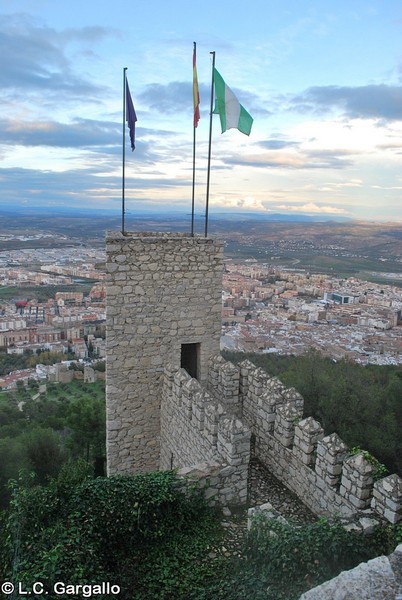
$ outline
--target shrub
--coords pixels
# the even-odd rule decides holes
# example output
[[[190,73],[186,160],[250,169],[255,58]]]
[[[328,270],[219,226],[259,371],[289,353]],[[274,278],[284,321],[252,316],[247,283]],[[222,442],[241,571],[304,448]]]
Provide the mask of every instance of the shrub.
[[[137,589],[137,599],[187,598],[195,577],[199,585],[209,568],[207,563],[203,562],[206,547],[217,534],[216,522],[198,492],[192,491],[183,492],[174,472],[159,472],[135,476],[115,476],[107,478],[89,478],[82,464],[76,475],[71,465],[45,487],[36,485],[31,477],[13,483],[13,491],[2,538],[4,572],[14,580],[21,581],[28,591],[32,582],[41,581],[46,589],[51,589],[56,581],[67,581],[73,584],[87,584],[110,580],[124,588],[121,598],[133,598],[127,590]],[[190,568],[198,564],[195,572]]]

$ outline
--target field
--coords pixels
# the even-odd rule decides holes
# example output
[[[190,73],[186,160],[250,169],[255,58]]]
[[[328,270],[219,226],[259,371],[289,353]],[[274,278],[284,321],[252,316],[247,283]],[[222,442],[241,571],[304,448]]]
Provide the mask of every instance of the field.
[[[225,257],[242,260],[250,259],[291,268],[300,268],[319,273],[327,273],[339,277],[355,276],[366,280],[401,285],[402,277],[402,225],[397,223],[377,223],[373,222],[298,220],[285,215],[243,215],[217,214],[212,211],[210,216],[209,235],[225,240]],[[64,246],[87,247],[104,247],[106,231],[120,230],[120,217],[101,215],[94,210],[94,214],[53,216],[21,215],[17,218],[8,214],[0,215],[1,221],[0,235],[12,236],[16,238],[0,240],[0,252],[18,248],[56,248]],[[156,231],[190,232],[190,217],[185,215],[128,215],[126,219],[126,231]],[[195,222],[196,235],[204,235],[204,220],[197,214]],[[44,237],[22,242],[17,236],[32,236],[36,234]],[[7,297],[8,291],[0,291],[0,299]]]

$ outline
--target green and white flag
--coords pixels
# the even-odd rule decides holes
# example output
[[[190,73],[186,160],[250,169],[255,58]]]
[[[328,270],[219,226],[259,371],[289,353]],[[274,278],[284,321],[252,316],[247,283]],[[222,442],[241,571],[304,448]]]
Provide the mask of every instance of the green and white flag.
[[[214,67],[215,99],[215,107],[213,113],[220,116],[221,127],[222,133],[231,128],[236,128],[244,134],[249,135],[251,131],[253,120],[251,116],[239,102],[232,90],[227,86],[219,72]]]

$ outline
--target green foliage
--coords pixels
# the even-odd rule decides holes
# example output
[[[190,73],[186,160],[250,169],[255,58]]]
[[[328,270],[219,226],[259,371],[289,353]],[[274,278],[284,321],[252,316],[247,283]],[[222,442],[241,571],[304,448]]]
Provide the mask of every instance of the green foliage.
[[[26,451],[26,455],[28,459],[30,468],[32,468],[40,482],[44,483],[48,477],[54,476],[59,472],[60,468],[64,461],[63,451],[59,444],[59,440],[55,433],[50,429],[38,427],[32,428],[23,436],[23,441]]]
[[[100,360],[94,363],[93,362],[93,366],[94,370],[101,372],[105,372],[106,370],[106,361],[104,360]]]
[[[184,493],[182,485],[173,472],[160,472],[137,476],[120,476],[92,479],[85,461],[65,464],[57,478],[53,478],[46,486],[38,486],[32,476],[23,474],[12,485],[12,497],[9,508],[0,519],[0,567],[6,578],[22,582],[27,589],[35,581],[42,581],[47,589],[51,589],[55,581],[85,584],[109,581],[120,586],[122,600],[296,600],[302,592],[361,562],[383,553],[389,554],[402,539],[402,525],[383,527],[370,537],[346,531],[338,524],[321,520],[303,527],[255,518],[240,558],[226,558],[219,552],[223,544],[222,531],[214,513],[207,508],[201,495],[190,488]]]
[[[369,452],[365,450],[362,450],[359,446],[355,446],[348,451],[348,456],[354,456],[358,454],[362,454],[366,461],[374,467],[373,476],[374,482],[388,475],[388,470],[385,465],[381,463]]]
[[[21,582],[28,588],[33,581],[41,581],[50,589],[56,580],[74,583],[96,583],[100,581],[113,581],[122,587],[122,598],[144,600],[167,598],[186,599],[194,587],[201,586],[203,578],[211,575],[211,567],[204,559],[208,545],[221,534],[213,515],[206,507],[202,497],[194,491],[183,492],[173,472],[155,473],[131,477],[89,478],[82,464],[75,469],[71,464],[57,478],[52,480],[47,487],[33,485],[32,479],[23,477],[12,485],[13,492],[0,540],[5,575]]]
[[[69,384],[48,383],[46,393],[39,395],[36,386],[29,386],[7,393],[0,394],[0,454],[2,458],[0,462],[0,507],[5,506],[9,498],[9,493],[6,486],[10,478],[17,478],[20,469],[32,470],[36,475],[39,482],[44,483],[50,477],[56,476],[64,462],[70,458],[82,458],[92,465],[96,460],[102,463],[105,455],[105,385],[102,380],[92,384],[86,384],[82,381],[74,381]]]
[[[256,517],[247,540],[247,559],[251,564],[256,576],[269,581],[271,592],[286,593],[286,599],[298,598],[304,591],[336,576],[339,572],[350,568],[377,555],[378,551],[378,541],[346,530],[338,523],[330,523],[323,518],[312,524],[301,527]]]
[[[38,354],[26,353],[20,355],[14,354],[8,354],[4,351],[0,351],[0,376],[6,375],[15,370],[21,370],[35,367],[38,364],[51,365],[66,359],[66,354],[44,350]]]

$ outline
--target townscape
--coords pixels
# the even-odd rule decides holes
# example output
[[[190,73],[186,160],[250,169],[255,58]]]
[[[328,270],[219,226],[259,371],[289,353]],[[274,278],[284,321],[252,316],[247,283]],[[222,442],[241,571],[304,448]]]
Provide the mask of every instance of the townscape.
[[[0,324],[0,348],[6,349],[8,354],[36,353],[44,350],[59,354],[60,360],[68,354],[76,360],[89,362],[105,358],[105,273],[95,267],[102,259],[102,251],[79,248],[70,248],[61,250],[14,250],[0,253],[0,266],[1,290],[12,290],[12,299],[1,301]],[[46,378],[48,373],[57,371],[51,365],[46,368],[39,364],[35,369],[29,369],[4,375],[0,380],[0,386],[5,389],[13,388],[19,380],[26,381],[31,378]],[[33,290],[39,291],[39,298],[42,290],[49,290],[47,299],[38,299],[38,294],[32,293]],[[36,264],[36,271],[27,265]]]
[[[0,336],[2,404],[5,418],[0,442],[11,450],[0,474],[3,504],[8,504],[7,479],[16,474],[19,464],[26,464],[43,482],[69,465],[67,456],[84,459],[101,481],[107,464],[107,484],[122,475],[131,475],[141,468],[161,477],[173,472],[183,483],[189,478],[194,489],[203,488],[208,505],[223,509],[225,532],[225,569],[241,555],[247,524],[267,514],[270,521],[300,514],[305,528],[316,514],[331,518],[341,510],[340,530],[367,533],[379,527],[393,527],[400,519],[400,478],[377,461],[372,465],[370,452],[348,448],[349,443],[304,411],[303,395],[249,361],[250,353],[278,355],[293,360],[320,356],[317,376],[324,362],[336,367],[358,363],[354,367],[374,377],[387,364],[390,378],[395,373],[395,382],[386,383],[387,396],[378,430],[367,420],[367,442],[385,440],[392,451],[399,445],[391,421],[399,414],[397,369],[401,363],[401,291],[397,274],[375,272],[372,282],[351,274],[342,276],[316,270],[280,254],[283,244],[272,248],[279,253],[273,262],[250,256],[250,238],[244,252],[224,252],[225,241],[179,233],[129,233],[123,237],[120,231],[108,234],[105,251],[101,240],[94,244],[83,238],[42,233],[31,235],[7,234],[0,256]],[[353,420],[367,419],[366,408],[383,401],[367,391],[367,404]],[[357,555],[350,564],[377,554],[380,549],[370,546],[366,555],[356,546]],[[237,353],[239,364],[229,362],[219,354],[219,348]],[[397,524],[392,532],[386,552],[393,551],[399,530]],[[247,515],[236,519],[236,511],[251,503]],[[212,549],[211,563],[222,554]],[[12,368],[22,360],[27,368]],[[296,584],[299,591],[312,586]],[[389,464],[399,466],[391,455]],[[132,477],[134,487],[142,480]]]
[[[376,284],[355,278],[339,279],[332,276],[312,274],[302,270],[283,269],[264,264],[249,263],[239,264],[227,262],[224,277],[223,310],[223,331],[222,346],[227,349],[250,352],[259,351],[298,355],[313,347],[333,359],[349,358],[363,364],[402,364],[402,335],[401,320],[402,298],[401,289],[394,286]]]
[[[396,0],[325,3],[318,0],[280,2],[255,0],[236,12],[230,2],[161,2],[149,3],[15,0],[2,3],[0,41],[2,45],[0,205],[0,593],[6,598],[113,597],[128,600],[402,600],[402,242],[401,181],[402,115],[401,3]]]
[[[258,261],[254,258],[237,259],[226,257],[222,296],[222,329],[221,348],[229,350],[300,355],[312,347],[335,360],[348,358],[362,364],[402,364],[402,329],[401,324],[402,296],[401,287],[362,280],[354,276],[340,278],[330,274],[312,273],[305,269]],[[57,248],[23,248],[0,251],[0,339],[0,346],[10,354],[35,353],[42,349],[62,354],[73,354],[75,360],[88,361],[105,358],[105,252],[101,245],[90,248],[82,244]],[[17,381],[45,377],[46,369],[36,368],[6,375],[0,379],[0,386],[5,389],[15,386]],[[53,234],[42,233],[31,236],[16,234],[2,235],[2,241],[25,245],[34,240],[39,247],[44,240],[52,242]]]

